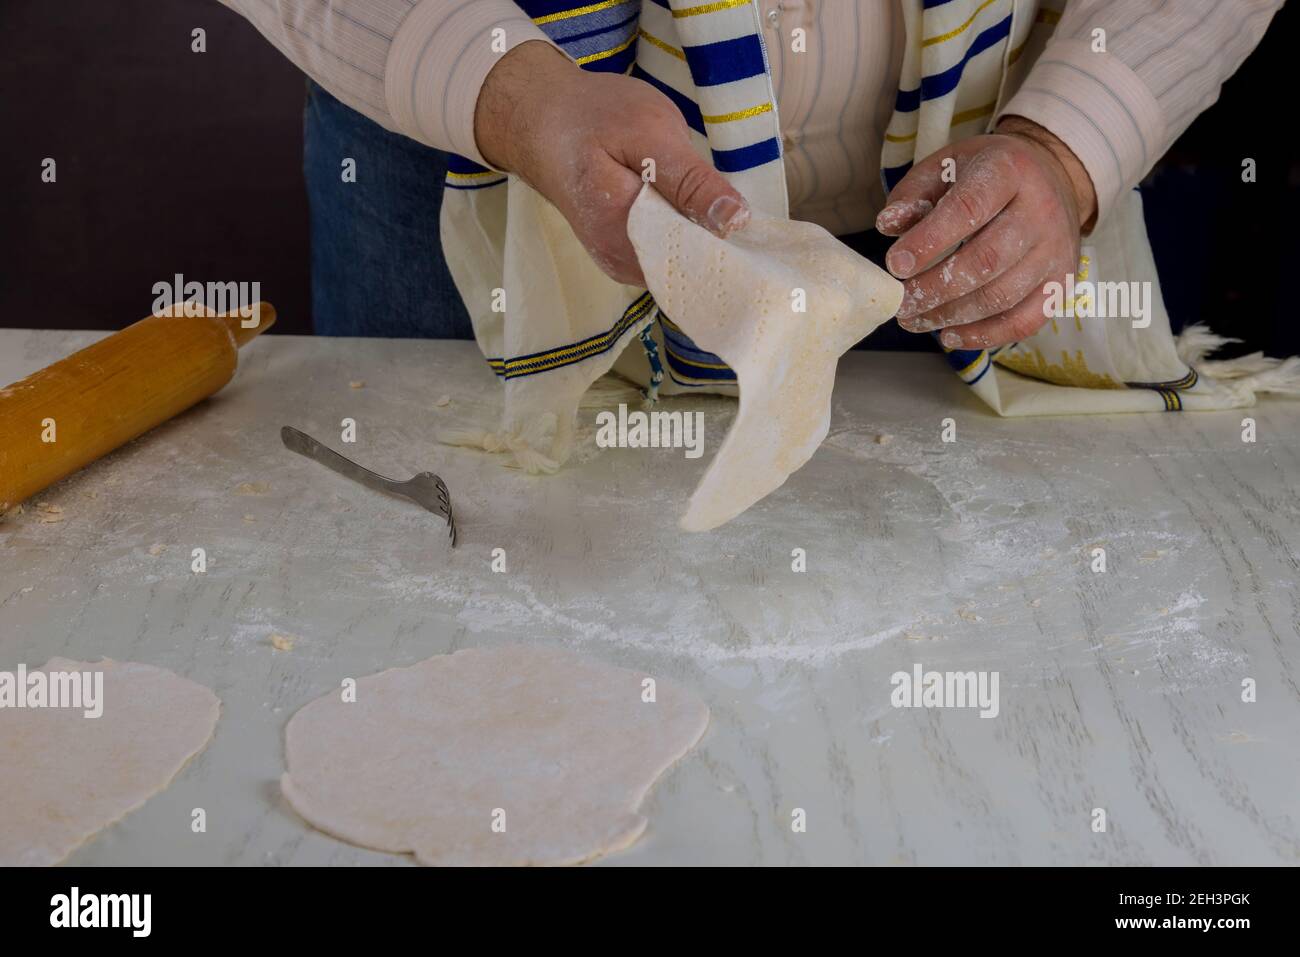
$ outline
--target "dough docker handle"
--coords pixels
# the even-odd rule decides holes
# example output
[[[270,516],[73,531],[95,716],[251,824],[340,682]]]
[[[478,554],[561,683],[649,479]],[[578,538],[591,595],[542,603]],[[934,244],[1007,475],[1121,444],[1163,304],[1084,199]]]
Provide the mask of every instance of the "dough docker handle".
[[[164,422],[218,391],[234,376],[239,348],[274,324],[277,313],[269,303],[255,303],[245,319],[238,314],[186,316],[181,303],[164,313],[151,315],[11,385],[0,390],[0,514],[70,474]]]

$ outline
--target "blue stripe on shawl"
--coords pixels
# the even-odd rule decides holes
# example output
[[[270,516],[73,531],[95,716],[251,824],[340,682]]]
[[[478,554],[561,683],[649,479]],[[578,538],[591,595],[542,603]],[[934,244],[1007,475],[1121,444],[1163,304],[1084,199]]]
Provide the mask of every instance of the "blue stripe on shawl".
[[[583,0],[515,0],[515,5],[521,8],[529,18],[535,20],[539,18],[580,9],[588,4]],[[608,15],[612,12],[616,15],[620,13],[623,5],[609,9],[576,16],[570,19],[591,22],[592,17]],[[561,20],[543,25],[543,29],[558,23],[568,22]],[[635,6],[639,9],[640,3],[636,1]]]
[[[470,191],[478,190],[493,187],[507,182],[507,178],[503,175],[500,179],[480,183],[463,185],[458,184],[453,181],[448,181],[444,183],[444,188],[453,190]]]
[[[665,323],[661,323],[665,341],[670,344],[678,355],[685,359],[700,363],[721,365],[725,364],[721,358],[700,348],[676,326]]]
[[[732,39],[696,46],[685,46],[683,50],[696,88],[714,86],[765,74],[766,68],[761,42],[758,34],[749,34]]]
[[[921,100],[921,90],[919,88],[912,90],[899,90],[896,99],[896,110],[900,112],[910,112],[915,111],[919,108]]]
[[[744,147],[728,150],[712,150],[712,157],[716,168],[723,173],[735,173],[754,168],[779,159],[781,154],[779,141],[775,137]]]
[[[984,354],[984,350],[976,349],[972,350],[964,349],[955,349],[944,353],[946,360],[954,371],[959,372],[967,368]],[[931,335],[937,340],[939,336],[939,332],[935,332]]]
[[[689,127],[702,135],[707,135],[701,112],[697,104],[688,97],[646,71],[638,64],[633,67],[631,76],[649,83],[672,100],[682,114]]]
[[[457,154],[447,153],[447,166],[448,172],[458,174],[472,174],[490,172],[489,168],[473,162]]]
[[[922,79],[921,88],[909,90],[899,89],[894,108],[899,112],[912,112],[918,110],[922,101],[939,98],[955,89],[962,76],[967,62],[1009,35],[1012,17],[1008,15],[1005,19],[978,34],[959,62],[946,71]],[[927,0],[927,7],[940,5],[933,0]]]
[[[735,382],[737,377],[733,369],[725,367],[725,362],[718,356],[700,349],[693,341],[678,329],[672,326],[669,320],[660,324],[666,347],[665,351],[670,373],[676,372],[694,379],[701,380]],[[690,383],[683,383],[674,374],[673,379],[683,385]],[[725,368],[707,368],[703,366],[722,366]]]
[[[960,61],[948,70],[922,79],[921,90],[921,99],[928,100],[940,98],[955,89],[961,79],[966,64],[973,58],[991,47],[1009,35],[1012,17],[1009,13],[1003,20],[980,33],[971,44]]]
[[[897,184],[907,173],[912,167],[911,161],[900,166],[886,168],[882,170],[882,175],[887,193],[892,190]]]
[[[581,45],[573,49],[569,49],[569,44],[578,44],[582,41],[637,24],[640,16],[639,10],[635,10],[631,15],[616,22],[600,24],[594,15],[572,23],[578,26],[591,26],[591,21],[596,23],[595,27],[566,36],[560,36],[558,30],[550,39],[566,47],[566,51],[573,59],[605,49],[604,45],[590,44]],[[629,35],[635,30],[626,30],[624,34]]]

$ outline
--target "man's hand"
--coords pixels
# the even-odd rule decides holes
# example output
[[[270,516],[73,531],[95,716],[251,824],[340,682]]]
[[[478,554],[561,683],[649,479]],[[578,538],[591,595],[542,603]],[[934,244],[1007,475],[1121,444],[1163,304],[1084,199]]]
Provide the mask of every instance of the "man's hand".
[[[884,235],[901,236],[885,258],[890,271],[905,282],[905,297],[897,315],[901,326],[915,333],[942,329],[941,342],[949,348],[989,348],[1028,338],[1046,322],[1044,283],[1062,280],[1078,266],[1081,227],[1096,215],[1096,196],[1086,170],[1065,144],[1038,125],[1018,117],[1006,117],[994,134],[975,137],[950,145],[921,161],[896,185],[876,222]],[[955,160],[955,182],[946,182],[942,176],[948,158]],[[959,251],[943,255],[964,241]]]
[[[586,73],[553,47],[539,41],[517,46],[491,70],[477,100],[474,131],[480,151],[493,167],[517,174],[558,208],[601,270],[618,282],[644,286],[644,278],[627,234],[627,215],[642,185],[642,162],[648,158],[655,160],[655,187],[680,213],[721,236],[743,227],[750,216],[744,198],[691,146],[688,126],[672,101],[645,82],[620,75]]]

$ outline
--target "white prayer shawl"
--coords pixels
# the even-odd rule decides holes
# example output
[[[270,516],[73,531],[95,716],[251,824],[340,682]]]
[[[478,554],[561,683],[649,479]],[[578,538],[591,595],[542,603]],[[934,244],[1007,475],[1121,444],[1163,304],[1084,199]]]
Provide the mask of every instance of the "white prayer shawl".
[[[722,360],[697,348],[657,307],[647,291],[614,283],[599,270],[556,209],[518,179],[452,156],[440,230],[447,261],[489,365],[504,380],[505,406],[499,433],[475,432],[467,441],[492,450],[511,450],[524,468],[549,471],[568,456],[578,403],[592,382],[612,369],[647,387],[649,396],[699,391],[735,394],[735,376]],[[1300,392],[1300,360],[1245,359],[1191,366],[1224,340],[1196,329],[1175,340],[1163,305],[1138,195],[1133,190],[1086,239],[1076,279],[1079,283],[1142,283],[1151,322],[1137,329],[1129,318],[1088,318],[1087,309],[1114,297],[1119,286],[1076,289],[1074,314],[1051,320],[1034,336],[1002,349],[948,351],[949,363],[982,400],[1002,416],[1218,409],[1251,405],[1257,391]],[[575,0],[516,0],[521,8],[585,70],[631,73],[667,94],[684,113],[694,144],[755,207],[772,215],[789,218],[777,107],[756,0],[635,0],[580,4]],[[882,176],[890,189],[916,160],[953,141],[986,132],[1044,47],[1065,0],[902,0],[907,32],[901,87],[882,153]]]

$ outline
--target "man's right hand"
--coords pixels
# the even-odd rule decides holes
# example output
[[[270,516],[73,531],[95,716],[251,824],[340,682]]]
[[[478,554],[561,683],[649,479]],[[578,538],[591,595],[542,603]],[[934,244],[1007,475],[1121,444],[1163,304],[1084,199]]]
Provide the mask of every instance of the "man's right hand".
[[[599,267],[617,282],[644,287],[644,278],[627,234],[627,215],[642,186],[643,161],[649,157],[655,164],[654,186],[680,213],[722,237],[744,226],[750,215],[745,199],[691,146],[689,129],[674,103],[649,84],[620,74],[585,72],[554,47],[541,42],[526,42],[512,49],[490,72],[480,92],[475,113],[475,135],[480,151],[492,167],[518,175],[558,208]]]

